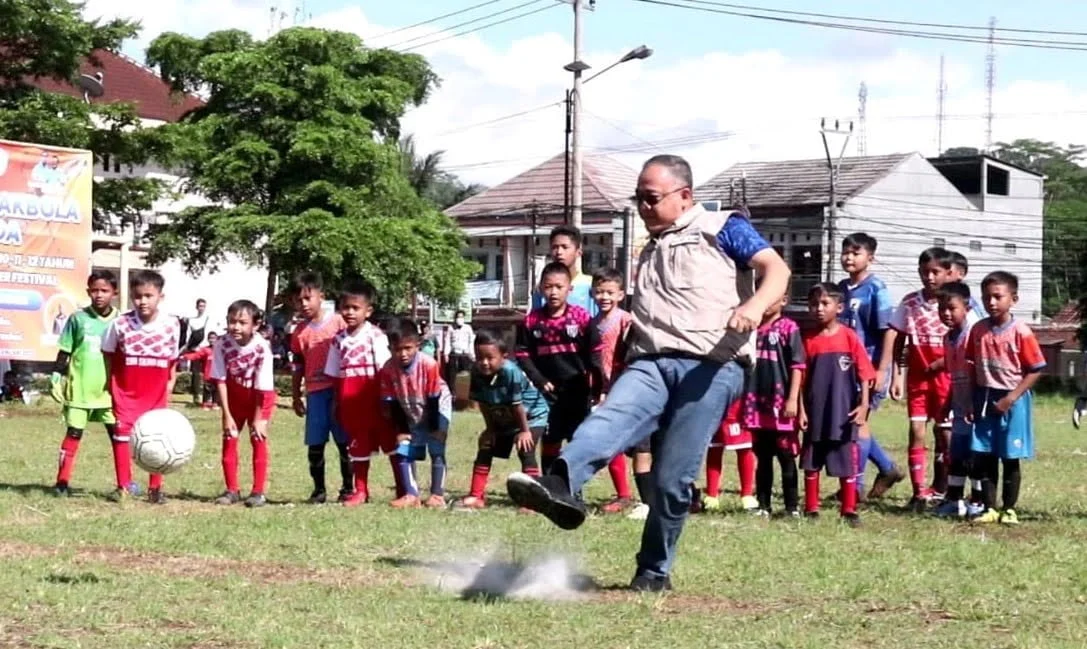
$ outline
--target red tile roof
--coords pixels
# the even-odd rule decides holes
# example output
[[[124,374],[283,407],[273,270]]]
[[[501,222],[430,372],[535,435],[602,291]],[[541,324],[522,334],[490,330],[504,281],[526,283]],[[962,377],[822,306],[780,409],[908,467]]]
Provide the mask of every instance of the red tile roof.
[[[171,89],[154,71],[123,55],[105,50],[96,50],[93,55],[97,64],[88,59],[80,65],[79,73],[91,75],[101,72],[105,92],[102,97],[92,100],[92,102],[127,102],[135,104],[138,114],[141,118],[171,122],[177,122],[188,112],[203,105],[203,101],[194,95],[173,93]],[[70,83],[47,78],[32,79],[31,84],[43,91],[61,93],[77,97],[83,97],[83,91]]]
[[[1050,319],[1050,324],[1056,326],[1062,325],[1079,326],[1081,322],[1078,303],[1073,302],[1069,302]]]

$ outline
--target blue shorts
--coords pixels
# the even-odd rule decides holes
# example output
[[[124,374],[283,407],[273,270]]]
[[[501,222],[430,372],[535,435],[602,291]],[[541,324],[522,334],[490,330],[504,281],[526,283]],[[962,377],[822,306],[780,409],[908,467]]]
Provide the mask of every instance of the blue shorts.
[[[348,443],[348,437],[346,433],[333,417],[333,408],[336,390],[328,388],[306,394],[306,407],[304,441],[307,446],[316,446],[326,444],[330,437],[339,445],[344,445]]]
[[[964,461],[969,459],[973,453],[972,449],[973,437],[973,424],[960,417],[955,417],[952,422],[951,433],[950,452],[952,461]]]
[[[447,389],[443,389],[438,401],[437,422],[425,421],[410,429],[411,438],[410,445],[412,459],[418,461],[424,460],[428,451],[432,458],[436,456],[444,456],[448,433],[452,418],[453,404],[451,392]],[[432,429],[431,424],[437,423],[437,429]]]
[[[975,419],[971,449],[976,453],[992,454],[1002,459],[1033,459],[1034,451],[1032,412],[1032,394],[1028,391],[1016,401],[1008,412],[1002,414],[995,411],[990,402],[987,407],[987,415]],[[980,412],[976,405],[979,400],[975,399],[975,412]]]

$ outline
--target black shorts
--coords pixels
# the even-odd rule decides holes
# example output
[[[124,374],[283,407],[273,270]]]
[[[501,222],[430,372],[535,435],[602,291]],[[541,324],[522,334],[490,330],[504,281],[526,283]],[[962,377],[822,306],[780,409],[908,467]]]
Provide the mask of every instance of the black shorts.
[[[629,457],[633,457],[637,454],[642,453],[651,453],[651,446],[653,434],[650,434],[633,446],[626,449],[625,454]]]
[[[857,444],[851,440],[842,442],[806,442],[801,449],[801,469],[806,472],[820,472],[825,468],[828,475],[832,477],[846,478],[854,476],[859,472],[859,450]]]
[[[590,399],[587,393],[577,391],[565,393],[560,393],[555,400],[551,402],[548,427],[543,439],[544,444],[559,444],[570,441],[573,437],[575,432],[591,411]]]
[[[481,435],[479,445],[481,450],[490,449],[492,457],[504,459],[509,459],[514,449],[516,437],[519,432],[515,431],[494,434],[489,436],[491,439],[483,439],[488,436],[485,430]],[[532,434],[534,443],[538,445],[539,441],[546,435],[546,427],[531,427],[530,431]]]

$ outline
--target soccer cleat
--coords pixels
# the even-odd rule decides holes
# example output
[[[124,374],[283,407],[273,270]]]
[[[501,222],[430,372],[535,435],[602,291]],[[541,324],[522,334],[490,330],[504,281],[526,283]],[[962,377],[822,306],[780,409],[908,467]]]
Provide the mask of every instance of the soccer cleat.
[[[653,593],[659,593],[673,590],[672,584],[668,576],[654,576],[642,573],[635,576],[630,584],[629,589],[634,592]]]
[[[972,519],[984,513],[986,507],[981,503],[971,502],[966,505],[966,517]]]
[[[721,509],[721,505],[719,497],[707,496],[702,496],[701,501],[701,506],[700,511],[707,512],[719,512]]]
[[[67,497],[71,495],[70,489],[68,483],[64,482],[57,482],[53,490],[53,494],[58,497]]]
[[[934,515],[941,518],[966,518],[967,514],[967,506],[964,500],[959,500],[955,501],[947,501],[940,506],[934,511]]]
[[[545,475],[535,478],[520,472],[514,472],[507,478],[507,491],[514,503],[520,506],[542,514],[561,529],[570,530],[576,529],[584,523],[586,516],[585,506],[572,495],[568,485],[561,477],[553,475]]]
[[[432,494],[423,504],[426,508],[435,509],[444,509],[447,504],[443,495]]]
[[[1078,430],[1081,426],[1081,422],[1084,417],[1087,416],[1087,396],[1083,396],[1076,399],[1072,414],[1072,420],[1073,426]]]
[[[758,508],[760,509],[753,510],[752,514],[756,517],[764,519],[768,519],[771,517],[771,513],[769,509],[764,509]]]
[[[485,508],[486,504],[484,498],[469,495],[459,501],[454,505],[454,509],[463,511],[474,510],[479,510]]]
[[[973,519],[972,522],[976,524],[994,524],[1000,522],[1001,518],[1000,512],[995,509],[988,509]]]
[[[339,492],[336,502],[343,503],[349,498],[355,495],[356,491],[352,489],[343,488]]]
[[[142,494],[142,490],[138,482],[132,481],[127,485],[126,490],[128,494],[134,497],[138,497]]]
[[[742,506],[745,511],[753,512],[759,510],[759,504],[757,498],[753,496],[747,495],[749,496],[742,496],[741,501]]]
[[[250,508],[257,508],[265,506],[267,503],[266,497],[261,493],[252,493],[244,502],[245,507]]]
[[[368,495],[362,491],[356,491],[341,501],[339,502],[345,507],[353,507],[368,503]]]
[[[696,486],[692,484],[690,488],[690,500],[689,513],[694,514],[701,513],[703,510],[703,499],[701,490]]]
[[[310,504],[325,504],[327,500],[327,493],[323,490],[314,490],[309,497],[307,502]]]
[[[168,501],[161,489],[149,489],[148,494],[148,502],[157,505],[164,505]]]
[[[131,499],[132,497],[129,491],[125,489],[115,488],[107,497],[107,499],[115,503],[122,503]]]
[[[241,498],[239,492],[235,491],[228,491],[225,492],[214,501],[216,505],[232,505],[240,502]]]
[[[786,512],[785,517],[788,518],[798,519],[801,518],[801,513],[797,510],[790,510]]]
[[[862,524],[860,516],[856,513],[848,513],[841,516],[842,520],[851,528],[859,528]]]
[[[879,499],[889,490],[899,482],[905,479],[907,476],[896,464],[888,473],[879,473],[874,480],[873,485],[868,494],[868,499]]]
[[[820,518],[820,513],[817,509],[813,511],[805,511],[803,515],[805,518],[815,520]]]
[[[390,506],[396,509],[409,509],[421,507],[422,504],[418,496],[407,494],[390,502]]]
[[[620,514],[629,509],[633,504],[630,498],[616,498],[601,507],[601,512],[605,514]]]
[[[1018,525],[1019,521],[1016,512],[1012,509],[1007,509],[1002,512],[1000,516],[999,523],[1007,525]]]
[[[649,505],[643,503],[639,503],[627,514],[627,518],[631,520],[636,520],[643,521],[647,519],[650,509]]]

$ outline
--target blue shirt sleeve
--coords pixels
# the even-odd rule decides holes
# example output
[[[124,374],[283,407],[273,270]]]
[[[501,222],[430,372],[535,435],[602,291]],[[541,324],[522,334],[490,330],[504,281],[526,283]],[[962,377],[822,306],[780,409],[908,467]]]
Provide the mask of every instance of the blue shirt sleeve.
[[[730,216],[716,237],[717,246],[721,252],[742,267],[747,267],[752,257],[763,250],[771,247],[756,230],[749,220],[735,214]]]
[[[894,306],[890,298],[890,294],[885,284],[880,283],[873,294],[874,309],[876,320],[876,328],[881,331],[889,329],[894,310]]]

